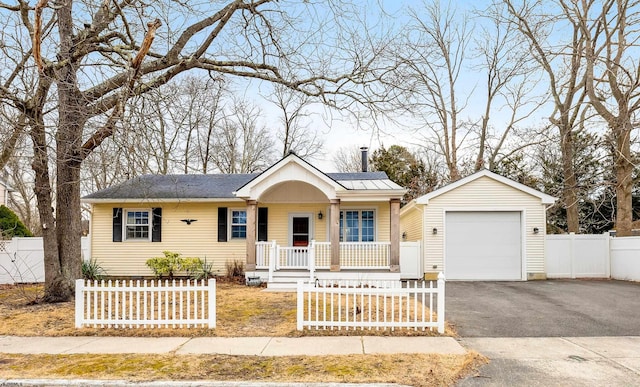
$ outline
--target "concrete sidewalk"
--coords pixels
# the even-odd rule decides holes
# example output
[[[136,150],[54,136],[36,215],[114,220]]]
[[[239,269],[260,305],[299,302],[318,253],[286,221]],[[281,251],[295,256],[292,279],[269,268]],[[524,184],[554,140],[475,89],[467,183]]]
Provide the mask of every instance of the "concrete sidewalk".
[[[25,354],[167,354],[211,354],[273,356],[315,356],[328,355],[421,353],[444,354],[463,354],[467,351],[452,337],[422,337],[334,336],[289,338],[279,337],[200,337],[196,338],[178,337],[145,338],[137,337],[38,337],[0,336],[0,353]]]
[[[490,358],[490,362],[479,369],[477,373],[459,382],[458,386],[592,386],[600,385],[611,386],[640,386],[640,337],[635,336],[619,337],[547,337],[525,338],[463,338],[462,343],[465,347],[475,350]]]

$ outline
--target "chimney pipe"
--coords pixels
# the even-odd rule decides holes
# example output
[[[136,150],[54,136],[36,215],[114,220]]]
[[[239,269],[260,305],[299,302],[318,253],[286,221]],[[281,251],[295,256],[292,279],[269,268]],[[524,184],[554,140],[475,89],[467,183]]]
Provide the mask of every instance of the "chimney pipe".
[[[368,147],[364,147],[364,146],[360,148],[361,152],[361,164],[362,172],[367,172],[368,170]]]

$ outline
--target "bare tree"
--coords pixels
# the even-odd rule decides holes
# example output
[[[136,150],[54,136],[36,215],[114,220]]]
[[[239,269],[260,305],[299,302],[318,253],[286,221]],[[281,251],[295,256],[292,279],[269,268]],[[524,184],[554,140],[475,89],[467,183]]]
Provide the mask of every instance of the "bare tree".
[[[68,300],[72,296],[73,280],[81,275],[80,228],[80,170],[85,159],[116,131],[129,99],[158,88],[182,72],[200,68],[212,74],[227,74],[277,83],[318,98],[325,104],[336,106],[372,106],[384,92],[366,85],[377,82],[388,64],[378,62],[376,50],[351,50],[360,31],[367,30],[358,6],[311,1],[302,3],[267,0],[232,0],[217,3],[116,1],[84,2],[60,0],[50,7],[48,0],[39,0],[34,8],[25,0],[18,0],[15,5],[0,3],[5,31],[2,63],[4,70],[0,84],[0,99],[15,111],[18,123],[24,122],[34,147],[32,164],[35,175],[35,188],[45,250],[45,300],[50,301]],[[49,139],[55,139],[55,188],[49,176]],[[95,129],[87,128],[87,122],[102,123]],[[370,91],[375,89],[376,98],[368,98]],[[47,126],[48,116],[56,125]],[[55,105],[50,109],[45,108],[52,101]],[[158,18],[144,23],[150,16]],[[361,47],[376,48],[376,44]]]
[[[506,17],[508,22],[514,24],[528,43],[532,58],[540,65],[548,80],[550,94],[554,109],[548,120],[558,129],[560,135],[563,172],[563,182],[562,199],[567,215],[567,227],[569,232],[580,232],[578,205],[577,183],[574,164],[574,132],[583,125],[586,112],[584,102],[585,97],[584,80],[584,67],[582,59],[582,52],[585,42],[578,25],[573,23],[566,25],[569,33],[551,36],[551,32],[557,23],[563,23],[562,14],[550,14],[549,3],[531,2],[516,3],[510,0],[504,0],[507,10]]]
[[[281,113],[279,120],[281,126],[278,130],[278,140],[282,142],[282,156],[284,157],[291,152],[295,153],[299,156],[306,159],[313,159],[314,156],[322,153],[323,140],[318,137],[317,130],[309,129],[310,123],[308,120],[311,114],[306,110],[312,102],[311,98],[306,95],[294,92],[294,91],[281,85],[275,85],[274,90],[269,99],[278,109]]]
[[[538,90],[539,75],[528,55],[528,48],[511,23],[502,23],[499,16],[502,6],[494,4],[479,13],[485,22],[477,27],[474,40],[474,50],[477,54],[475,69],[485,82],[479,88],[485,95],[483,112],[478,124],[474,124],[478,132],[478,148],[474,171],[478,171],[486,166],[491,170],[504,158],[515,150],[520,151],[533,143],[524,142],[505,151],[507,143],[513,132],[546,102],[547,97]],[[495,130],[492,118],[500,114],[499,130]]]
[[[582,0],[574,2],[560,1],[564,14],[578,29],[584,40],[583,51],[586,66],[585,89],[589,97],[589,103],[608,125],[614,146],[614,161],[616,204],[616,232],[618,236],[630,236],[632,227],[632,198],[634,163],[631,150],[632,132],[637,125],[637,116],[640,111],[640,61],[637,51],[640,36],[637,31],[640,26],[640,5],[637,1],[613,0],[598,2]]]
[[[246,101],[234,99],[230,110],[225,114],[225,118],[216,130],[210,155],[211,162],[223,173],[250,173],[263,170],[273,162],[274,144],[267,128],[260,124],[261,112],[259,108]]]
[[[333,159],[333,163],[335,167],[338,172],[349,173],[353,173],[362,171],[362,160],[361,151],[359,147],[340,147],[335,153]]]
[[[471,37],[471,29],[467,24],[467,18],[457,14],[455,9],[450,6],[442,7],[439,1],[435,0],[430,3],[424,3],[420,11],[412,9],[411,14],[413,23],[409,30],[406,43],[398,54],[405,73],[405,88],[408,96],[404,103],[412,105],[423,124],[432,134],[448,168],[450,180],[460,179],[458,152],[464,139],[469,132],[462,121],[461,114],[466,105],[466,101],[459,98],[458,83],[463,70]]]

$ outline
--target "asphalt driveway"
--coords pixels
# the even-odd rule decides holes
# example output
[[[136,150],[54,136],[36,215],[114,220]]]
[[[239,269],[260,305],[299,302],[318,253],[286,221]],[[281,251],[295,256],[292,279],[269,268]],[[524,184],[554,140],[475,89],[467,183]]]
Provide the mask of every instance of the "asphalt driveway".
[[[544,281],[510,282],[446,282],[446,320],[455,327],[461,337],[585,337],[608,336],[640,336],[640,283],[608,280],[550,280]]]

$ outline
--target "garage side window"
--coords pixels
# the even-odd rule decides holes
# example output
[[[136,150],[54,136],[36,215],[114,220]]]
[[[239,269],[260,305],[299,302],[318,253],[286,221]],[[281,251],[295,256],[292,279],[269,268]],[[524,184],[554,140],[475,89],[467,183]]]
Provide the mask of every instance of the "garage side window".
[[[351,242],[373,242],[375,239],[375,214],[373,210],[344,210],[340,212],[340,241]]]

